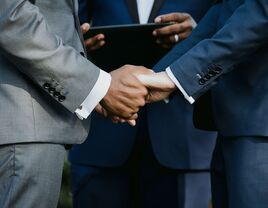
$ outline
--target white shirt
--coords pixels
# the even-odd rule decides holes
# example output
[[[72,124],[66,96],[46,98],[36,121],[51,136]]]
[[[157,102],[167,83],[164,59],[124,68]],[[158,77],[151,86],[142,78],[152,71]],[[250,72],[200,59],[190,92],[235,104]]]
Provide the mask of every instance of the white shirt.
[[[84,101],[79,108],[77,108],[75,112],[80,119],[86,119],[91,113],[100,101],[101,101],[108,91],[111,82],[111,78],[110,74],[105,72],[101,70],[97,81],[95,85],[87,97]],[[143,24],[147,23],[154,3],[154,0],[137,0],[138,13],[139,17],[140,23]],[[192,104],[196,101],[192,98],[193,97],[187,95],[187,94],[174,75],[171,71],[170,68],[167,68],[166,71],[168,75],[182,93],[187,101]]]
[[[145,24],[147,23],[150,16],[151,12],[154,2],[154,0],[136,0],[137,2],[138,12],[140,23],[141,24]]]

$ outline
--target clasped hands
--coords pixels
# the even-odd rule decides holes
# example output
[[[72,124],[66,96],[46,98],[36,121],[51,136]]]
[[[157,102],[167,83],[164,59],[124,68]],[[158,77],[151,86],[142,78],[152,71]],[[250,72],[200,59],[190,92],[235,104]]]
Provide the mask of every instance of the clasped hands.
[[[166,72],[155,73],[147,68],[139,66],[126,65],[112,72],[111,71],[112,80],[110,88],[107,94],[95,109],[98,112],[106,117],[110,117],[115,122],[127,122],[131,125],[135,125],[139,109],[145,105],[145,104],[162,100],[168,97],[176,88],[174,83],[169,78]],[[162,15],[156,18],[154,22],[159,23],[172,22],[175,24],[154,30],[152,35],[156,37],[156,42],[164,48],[171,48],[180,41],[188,37],[196,26],[196,23],[190,15],[185,13],[169,13],[171,14]],[[84,41],[88,51],[93,51],[98,49],[105,45],[105,38],[104,34],[99,34]],[[86,33],[90,29],[90,25],[86,23],[81,26],[82,33]]]
[[[151,70],[141,66],[126,65],[110,73],[112,78],[111,84],[109,89],[106,95],[100,103],[95,110],[99,113],[107,117],[111,118],[113,122],[127,122],[133,126],[137,123],[135,121],[138,117],[138,112],[145,104],[162,100],[168,97],[176,88],[175,84],[171,80],[165,72],[156,73]]]

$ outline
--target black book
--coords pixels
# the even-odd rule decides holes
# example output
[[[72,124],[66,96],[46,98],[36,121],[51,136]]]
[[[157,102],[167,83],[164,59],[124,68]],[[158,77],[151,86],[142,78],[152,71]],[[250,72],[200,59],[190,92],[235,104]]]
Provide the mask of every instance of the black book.
[[[89,56],[92,62],[105,71],[109,72],[126,64],[141,65],[146,67],[151,68],[166,54],[168,50],[164,49],[157,44],[156,43],[156,38],[151,34],[155,29],[163,27],[172,24],[168,23],[159,24],[152,23],[148,24],[139,24],[123,25],[119,25],[96,27],[92,27],[88,33],[84,35],[85,39],[89,38],[101,33],[105,35],[105,40],[106,44],[101,48],[95,51],[90,52]]]

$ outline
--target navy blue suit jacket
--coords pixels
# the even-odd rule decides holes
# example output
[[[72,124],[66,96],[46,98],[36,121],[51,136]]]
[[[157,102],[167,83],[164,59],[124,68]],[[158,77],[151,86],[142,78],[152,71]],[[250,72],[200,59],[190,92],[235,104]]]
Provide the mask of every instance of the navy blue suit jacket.
[[[156,70],[161,70],[169,66],[187,93],[198,100],[202,94],[211,89],[211,100],[212,114],[217,130],[224,136],[268,136],[268,72],[267,68],[268,64],[268,31],[265,29],[268,25],[268,0],[224,0],[212,8],[211,12],[204,19],[189,39],[184,41],[181,45],[176,47],[166,56],[162,59],[156,67]],[[203,27],[209,23],[212,18],[215,23],[209,32],[204,32]],[[182,57],[178,54],[186,53]],[[202,121],[202,117],[197,119]]]
[[[147,114],[147,124],[150,138],[153,148],[156,157],[161,164],[167,167],[179,169],[208,169],[215,141],[216,134],[197,130],[193,127],[192,120],[192,115],[193,107],[179,96],[171,100],[168,105],[162,103],[152,106],[148,106],[148,111],[144,110],[142,112]],[[144,125],[139,120],[137,127],[131,127],[126,124],[115,124],[93,112],[92,121],[92,126],[87,141],[81,145],[75,145],[71,151],[69,157],[71,162],[89,165],[104,166],[118,166],[123,164],[128,158],[133,146],[139,125]],[[138,15],[135,0],[94,0],[86,1],[80,0],[80,14],[81,22],[88,22],[92,17],[92,24],[96,26],[105,25],[138,23]],[[149,20],[151,23],[157,15],[173,12],[186,12],[192,15],[194,19],[198,22],[207,11],[211,5],[212,0],[156,0]]]

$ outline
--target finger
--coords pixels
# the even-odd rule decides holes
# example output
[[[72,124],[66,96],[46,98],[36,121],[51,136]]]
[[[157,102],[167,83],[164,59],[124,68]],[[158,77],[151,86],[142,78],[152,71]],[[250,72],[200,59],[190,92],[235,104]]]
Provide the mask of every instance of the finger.
[[[87,49],[91,50],[89,51],[93,51],[98,49],[104,46],[106,42],[105,41],[101,41],[97,43],[95,43],[97,44],[93,46]]]
[[[171,45],[171,46],[179,42],[181,39],[180,35],[176,34],[174,35],[167,36],[160,38],[159,37],[156,41],[157,44],[164,44]],[[177,37],[177,38],[175,37],[176,35]]]
[[[167,99],[172,92],[173,91],[167,92],[162,92],[152,91],[146,102],[149,103],[151,103]]]
[[[167,36],[159,38],[156,41],[156,43],[162,45],[168,45],[170,47],[174,46],[174,45],[190,36],[191,35],[191,31],[185,31],[185,32],[178,34]],[[175,36],[177,35],[177,39]]]
[[[105,36],[102,34],[98,34],[94,36],[86,40],[85,39],[85,43],[89,44],[93,44],[97,42],[101,41],[105,39]]]
[[[83,34],[87,33],[89,31],[90,27],[91,26],[87,23],[85,23],[81,25],[81,29]]]
[[[187,28],[185,24],[175,24],[168,26],[158,29],[156,29],[153,33],[154,36],[158,37],[171,35],[178,34],[185,31]]]
[[[103,116],[107,118],[108,117],[108,113],[103,107],[102,110]]]
[[[183,40],[187,38],[191,35],[192,31],[186,31],[184,32],[179,34],[180,40]]]
[[[129,121],[133,120],[137,120],[138,118],[138,113],[133,114],[130,118],[128,118]]]
[[[105,38],[103,34],[99,34],[95,36],[86,40],[85,39],[85,44],[88,49],[90,50],[94,50],[101,47],[105,44],[104,38]]]
[[[157,90],[169,89],[173,89],[175,86],[175,85],[169,77],[166,72],[158,72],[160,73],[156,73],[149,75],[143,75],[145,74],[138,75],[138,78],[147,88]]]
[[[138,73],[140,73],[149,74],[154,73],[153,70],[150,69],[143,66],[127,65],[126,65],[123,67],[130,69],[132,74],[134,74],[134,75]]]
[[[127,123],[132,126],[134,126],[132,127],[136,126],[136,120],[127,120]]]
[[[99,104],[95,107],[95,111],[100,114],[103,114],[102,110],[102,106]]]
[[[115,123],[119,123],[118,122],[122,123],[126,123],[126,121],[129,125],[134,126],[136,126],[136,120],[128,120],[122,119],[118,117],[116,119],[114,118],[111,120]]]
[[[136,118],[135,113],[136,115],[139,110],[139,108],[134,106],[132,106],[128,103],[123,100],[119,100],[121,101],[118,101],[116,109],[110,109],[112,110],[108,113],[112,116],[109,117],[116,117],[114,116],[120,117],[120,119],[128,120],[132,120]],[[130,105],[131,107],[129,107]]]
[[[112,122],[115,123],[121,122],[120,118],[116,116],[115,116],[111,118]]]
[[[108,115],[107,111],[99,104],[95,107],[95,111],[105,117],[109,116]]]
[[[176,12],[178,13],[171,13],[159,16],[155,18],[155,22],[158,23],[173,22],[175,22],[179,23],[184,21],[185,19],[189,18],[190,15],[186,13],[180,13]]]

